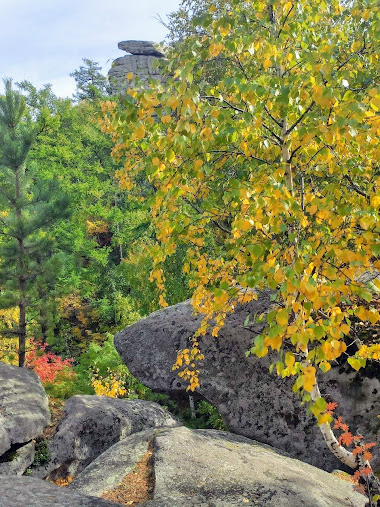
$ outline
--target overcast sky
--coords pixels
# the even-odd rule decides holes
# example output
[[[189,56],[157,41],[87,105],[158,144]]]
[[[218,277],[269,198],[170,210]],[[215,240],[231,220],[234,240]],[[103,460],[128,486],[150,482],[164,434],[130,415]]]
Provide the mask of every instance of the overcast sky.
[[[37,86],[47,83],[51,83],[56,94],[60,96],[71,96],[75,88],[75,81],[68,75],[80,66],[84,57],[98,62],[102,65],[105,75],[111,66],[112,60],[124,54],[117,47],[118,42],[124,40],[151,40],[159,42],[165,38],[166,30],[155,18],[159,15],[164,19],[167,14],[178,9],[181,0],[10,0],[0,0],[0,17],[1,21],[0,40],[0,77],[12,77],[16,81],[27,79]]]

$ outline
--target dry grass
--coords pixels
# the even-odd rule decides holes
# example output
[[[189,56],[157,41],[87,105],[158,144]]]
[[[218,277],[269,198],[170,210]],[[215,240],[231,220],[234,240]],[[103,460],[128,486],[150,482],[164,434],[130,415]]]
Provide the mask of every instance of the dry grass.
[[[344,480],[348,482],[350,482],[355,485],[356,483],[355,479],[354,479],[353,475],[352,475],[340,470],[334,470],[332,473],[333,476],[342,480]]]
[[[127,506],[135,506],[153,498],[154,483],[153,460],[153,444],[151,444],[148,451],[136,465],[133,471],[126,475],[121,484],[114,489],[103,493],[102,498]]]
[[[65,401],[57,398],[49,398],[49,406],[51,414],[51,423],[44,430],[42,437],[43,439],[48,440],[53,436],[60,421],[63,417],[63,410],[65,405]]]

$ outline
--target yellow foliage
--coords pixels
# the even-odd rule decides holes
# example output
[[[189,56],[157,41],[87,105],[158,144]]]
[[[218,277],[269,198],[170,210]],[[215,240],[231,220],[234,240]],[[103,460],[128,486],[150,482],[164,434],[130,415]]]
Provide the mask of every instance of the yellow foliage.
[[[18,338],[15,336],[5,336],[0,334],[0,361],[4,362],[8,364],[17,365],[18,363]],[[18,323],[19,314],[19,310],[18,306],[13,308],[0,310],[0,325],[4,330],[10,329]]]
[[[105,396],[115,398],[123,398],[127,393],[127,389],[125,388],[122,376],[119,372],[115,372],[109,371],[108,375],[104,378],[97,373],[94,373],[91,379],[91,383],[97,396]]]
[[[119,176],[124,185],[138,185],[143,176],[156,190],[149,200],[158,243],[151,250],[154,263],[151,277],[161,292],[160,303],[166,306],[163,264],[181,243],[188,247],[183,271],[188,275],[194,308],[203,318],[196,335],[218,334],[228,312],[233,312],[238,304],[256,298],[256,291],[269,287],[276,292],[273,311],[267,315],[267,328],[257,337],[252,352],[262,358],[271,349],[280,352],[281,360],[290,349],[285,365],[275,367],[281,376],[295,376],[295,390],[311,393],[318,371],[326,372],[347,350],[346,339],[358,319],[363,326],[379,324],[380,316],[376,303],[379,296],[379,280],[366,281],[380,269],[380,179],[376,171],[380,151],[379,94],[374,85],[365,89],[363,82],[373,83],[373,75],[377,75],[378,60],[373,47],[361,51],[365,28],[374,38],[379,7],[374,1],[364,12],[359,2],[334,3],[334,7],[304,0],[297,3],[285,1],[273,2],[274,16],[270,20],[266,2],[254,0],[235,4],[230,23],[219,24],[213,19],[203,40],[186,39],[188,52],[173,53],[170,68],[175,78],[162,87],[134,91],[134,101],[128,105],[131,114],[121,116],[111,103],[105,106],[103,127],[115,140],[114,156],[128,160]],[[179,352],[175,368],[193,391],[199,384],[196,362],[202,357],[196,337],[191,348]],[[207,58],[213,59],[222,54],[226,62],[234,62],[200,92],[194,76]],[[367,360],[379,360],[379,345],[369,344],[351,359],[351,364],[360,369]],[[152,119],[152,104],[162,104],[163,114]],[[317,32],[319,36],[315,48],[309,47]],[[182,54],[193,55],[194,60],[184,62]],[[247,25],[253,15],[257,23]],[[290,33],[296,44],[289,44]]]

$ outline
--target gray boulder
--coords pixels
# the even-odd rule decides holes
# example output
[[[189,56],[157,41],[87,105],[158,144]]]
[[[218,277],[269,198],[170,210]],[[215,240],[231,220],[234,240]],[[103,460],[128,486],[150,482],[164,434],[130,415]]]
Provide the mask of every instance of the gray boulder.
[[[237,307],[235,314],[227,316],[225,324],[216,340],[209,334],[199,340],[206,359],[200,362],[200,395],[217,407],[231,431],[284,450],[293,457],[329,471],[343,466],[327,448],[313,417],[307,415],[306,410],[292,392],[292,379],[282,379],[269,372],[269,365],[275,356],[262,359],[245,356],[245,352],[251,347],[254,337],[262,331],[261,325],[253,324],[248,331],[243,326],[246,316],[267,312],[271,304],[269,292],[262,292],[257,301]],[[146,385],[156,391],[170,393],[174,395],[185,395],[186,385],[172,369],[178,350],[188,347],[190,338],[198,328],[201,318],[193,315],[190,302],[184,302],[154,313],[121,331],[115,337],[115,346],[130,371]],[[320,375],[321,391],[329,399],[340,404],[337,413],[342,415],[353,431],[357,430],[365,436],[366,441],[380,443],[380,421],[377,417],[379,411],[380,373],[378,366],[368,377],[354,369],[336,366],[329,373]],[[374,448],[374,469],[380,469],[380,444]]]
[[[286,456],[270,447],[240,436],[214,430],[192,430],[182,427],[153,429],[135,434],[114,445],[88,466],[68,488],[100,498],[105,491],[113,491],[140,460],[149,449],[153,449],[152,470],[155,479],[153,499],[143,504],[152,507],[234,507],[246,504],[264,507],[336,507],[340,506],[355,507],[364,507],[366,501],[365,497],[354,491],[352,483],[339,479],[324,471]]]
[[[30,477],[20,477],[1,475],[0,478],[1,487],[0,502],[0,507],[50,507],[54,506],[59,507],[115,507],[117,504],[98,498],[85,496],[73,491],[71,491],[66,488],[59,487],[49,482]]]
[[[84,494],[101,497],[104,492],[116,488],[127,474],[134,470],[136,465],[148,451],[153,441],[154,435],[163,430],[152,428],[129,436],[109,448],[102,454],[88,465],[74,480],[68,487]]]
[[[155,450],[154,461],[155,484],[153,505],[169,505],[173,507],[188,505],[222,507],[232,507],[246,504],[264,507],[336,507],[341,506],[364,507],[366,498],[353,490],[352,484],[336,478],[322,470],[280,454],[272,448],[257,443],[243,437],[213,430],[190,430],[184,427],[164,430],[156,435],[154,443]]]
[[[31,441],[25,445],[23,445],[14,451],[11,450],[4,454],[0,459],[0,475],[22,475],[26,470],[33,462],[35,454],[35,442]]]
[[[155,47],[155,43],[151,41],[143,41],[129,40],[127,41],[122,41],[118,43],[118,48],[129,53],[133,55],[140,55],[160,57],[164,57],[164,53],[162,51]]]
[[[76,395],[67,401],[64,410],[64,417],[61,421],[55,434],[49,444],[49,448],[51,459],[44,475],[48,475],[52,478],[58,477],[75,476],[96,458],[114,444],[130,435],[152,427],[169,426],[175,426],[180,423],[168,412],[156,403],[140,400],[128,400],[116,399],[102,396]]]
[[[50,423],[50,413],[48,403],[48,399],[41,383],[37,375],[33,372],[25,368],[21,368],[0,362],[0,456],[10,449],[16,444],[22,444],[27,443],[41,434],[46,426]]]

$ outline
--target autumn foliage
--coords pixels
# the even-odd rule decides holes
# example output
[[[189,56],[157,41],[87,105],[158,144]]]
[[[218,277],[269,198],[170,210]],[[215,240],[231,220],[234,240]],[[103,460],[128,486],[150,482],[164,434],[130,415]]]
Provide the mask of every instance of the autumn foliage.
[[[262,1],[232,2],[233,9],[215,15],[214,8],[197,21],[204,37],[188,37],[177,54],[175,49],[170,52],[166,72],[174,74],[165,86],[152,83],[147,89],[128,89],[123,110],[111,102],[105,102],[103,130],[114,136],[114,158],[124,163],[124,169],[118,172],[121,186],[130,190],[143,174],[154,190],[149,198],[158,241],[152,249],[155,265],[151,275],[161,289],[161,303],[165,306],[165,281],[162,265],[181,243],[189,245],[183,271],[189,276],[194,308],[205,316],[197,335],[204,334],[211,324],[214,337],[223,325],[226,314],[239,304],[257,298],[257,289],[271,287],[277,293],[271,312],[260,317],[268,325],[249,352],[263,358],[272,349],[281,355],[274,367],[280,376],[295,376],[294,390],[310,398],[318,371],[327,372],[333,362],[347,355],[349,364],[357,370],[379,357],[380,346],[378,342],[356,340],[357,352],[347,351],[347,343],[354,320],[374,325],[380,320],[378,304],[380,257],[380,178],[377,170],[380,96],[374,82],[378,60],[376,47],[378,4],[369,1],[347,4],[336,1],[322,4],[276,0],[269,6]],[[202,62],[218,58],[225,61],[225,71],[217,83],[211,85],[202,80]],[[176,365],[195,389],[197,374],[191,357],[196,357],[197,343],[191,353],[181,351]]]
[[[72,369],[73,359],[64,359],[60,356],[48,350],[48,344],[31,339],[30,342],[30,346],[31,350],[27,353],[26,360],[26,367],[27,367],[35,371],[43,383],[53,383],[61,372],[65,372],[70,377],[75,375]]]
[[[332,415],[318,387],[317,376],[329,370],[337,362],[347,362],[355,371],[379,359],[380,345],[373,328],[378,326],[380,283],[380,178],[379,169],[380,97],[375,78],[378,74],[379,4],[372,0],[340,2],[233,0],[219,11],[213,6],[195,21],[196,33],[180,43],[179,48],[169,49],[166,67],[167,82],[128,89],[121,109],[115,102],[105,102],[103,128],[114,140],[113,157],[125,166],[117,173],[122,189],[136,190],[144,177],[152,188],[149,199],[157,240],[151,251],[155,265],[150,276],[161,290],[161,305],[166,306],[164,264],[182,243],[188,247],[183,270],[188,275],[194,309],[204,317],[191,347],[179,352],[175,367],[193,390],[199,385],[197,362],[202,356],[197,338],[211,327],[213,336],[217,336],[228,312],[233,312],[237,305],[257,298],[261,289],[273,289],[272,308],[265,314],[251,317],[266,324],[248,352],[262,358],[272,351],[278,352],[278,360],[271,368],[282,377],[294,377],[294,389],[310,407],[331,447],[336,447],[331,430]],[[206,63],[216,63],[224,70],[211,78],[204,71]],[[356,467],[352,453],[345,453],[343,461]],[[368,330],[359,336],[354,329],[360,323]],[[340,441],[348,441],[346,431]]]

